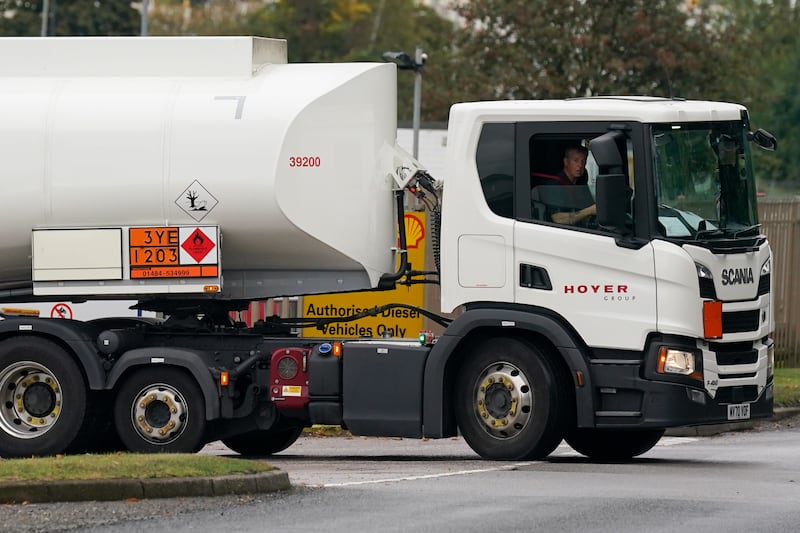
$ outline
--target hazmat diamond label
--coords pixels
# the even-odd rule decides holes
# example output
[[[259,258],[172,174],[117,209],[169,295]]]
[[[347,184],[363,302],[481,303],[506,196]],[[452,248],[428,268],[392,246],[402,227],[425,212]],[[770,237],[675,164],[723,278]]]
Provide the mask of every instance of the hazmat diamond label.
[[[199,228],[196,228],[187,239],[185,239],[181,245],[182,249],[193,259],[199,264],[215,247],[215,243]]]
[[[217,199],[201,185],[199,181],[194,180],[191,185],[184,190],[174,203],[179,207],[196,221],[199,222],[219,203]]]

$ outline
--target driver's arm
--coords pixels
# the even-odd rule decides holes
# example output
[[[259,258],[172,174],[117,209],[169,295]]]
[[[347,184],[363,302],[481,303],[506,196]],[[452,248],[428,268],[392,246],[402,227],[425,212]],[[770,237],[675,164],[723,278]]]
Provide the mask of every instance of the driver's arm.
[[[592,205],[575,212],[560,212],[552,214],[552,219],[555,223],[572,225],[582,221],[587,218],[596,214],[596,204],[592,204]]]

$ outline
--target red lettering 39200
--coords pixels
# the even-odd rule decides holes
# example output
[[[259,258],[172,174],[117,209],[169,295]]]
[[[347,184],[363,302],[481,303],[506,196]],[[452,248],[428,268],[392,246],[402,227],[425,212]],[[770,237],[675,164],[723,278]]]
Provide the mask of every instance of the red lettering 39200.
[[[628,292],[628,285],[597,284],[599,285],[564,285],[564,293],[567,294],[575,293],[582,294],[593,294],[604,293],[619,294]]]
[[[289,167],[321,167],[321,158],[317,156],[290,156],[289,159]]]

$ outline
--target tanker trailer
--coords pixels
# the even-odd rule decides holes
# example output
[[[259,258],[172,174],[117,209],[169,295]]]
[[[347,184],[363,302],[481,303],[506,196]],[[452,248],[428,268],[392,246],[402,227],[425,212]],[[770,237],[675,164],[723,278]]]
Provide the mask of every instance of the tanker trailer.
[[[393,64],[287,64],[285,40],[220,36],[216,38],[0,38],[0,180],[4,203],[0,239],[0,303],[138,298],[142,307],[164,314],[165,319],[110,318],[88,321],[40,319],[0,314],[0,456],[35,455],[87,448],[91,436],[105,434],[114,410],[124,447],[142,451],[190,451],[210,438],[210,422],[216,420],[214,437],[260,431],[256,436],[230,443],[240,449],[257,437],[261,452],[278,448],[296,438],[303,423],[279,415],[266,396],[272,352],[286,344],[231,324],[228,311],[270,296],[371,289],[393,278],[398,260],[398,168],[408,156],[396,148],[396,71]],[[137,408],[150,395],[158,399]]]
[[[374,288],[383,274],[396,269],[396,232],[391,155],[396,133],[396,68],[387,64],[286,64],[286,42],[272,39],[218,38],[99,39],[2,39],[0,47],[0,164],[4,206],[0,259],[0,299],[23,301],[40,296],[93,298],[194,292],[207,286],[219,288],[216,298],[245,299]],[[205,261],[179,257],[173,243],[151,241],[140,228],[200,226],[218,250],[214,226],[224,232],[224,258],[212,251]],[[221,268],[193,269],[199,263]],[[180,243],[194,233],[187,229]]]

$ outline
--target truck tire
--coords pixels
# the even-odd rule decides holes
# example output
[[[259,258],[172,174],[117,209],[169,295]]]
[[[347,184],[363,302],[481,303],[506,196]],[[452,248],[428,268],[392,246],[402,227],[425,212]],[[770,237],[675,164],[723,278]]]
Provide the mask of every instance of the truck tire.
[[[123,384],[118,391],[114,406],[114,416],[117,432],[122,442],[129,451],[144,453],[194,453],[204,446],[205,418],[204,395],[192,376],[175,367],[147,368],[136,370]]]
[[[50,455],[66,451],[86,436],[85,421],[87,417],[87,386],[79,367],[67,352],[54,343],[45,339],[32,337],[17,337],[0,342],[0,456],[5,458]]]
[[[267,456],[284,450],[293,444],[303,432],[303,426],[292,426],[274,430],[257,430],[221,440],[224,444],[232,450],[242,455],[251,456]]]
[[[455,415],[462,434],[471,448],[484,458],[499,460],[541,459],[550,454],[562,440],[568,414],[563,406],[570,405],[564,398],[564,387],[541,351],[534,346],[514,338],[494,338],[480,341],[469,353],[456,380]]]
[[[664,434],[665,429],[629,430],[612,430],[585,428],[576,428],[567,433],[565,440],[574,450],[594,460],[601,461],[627,461],[648,451],[653,448]]]

